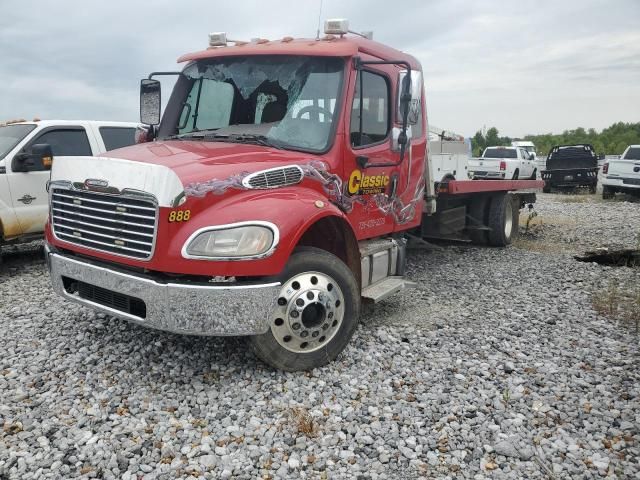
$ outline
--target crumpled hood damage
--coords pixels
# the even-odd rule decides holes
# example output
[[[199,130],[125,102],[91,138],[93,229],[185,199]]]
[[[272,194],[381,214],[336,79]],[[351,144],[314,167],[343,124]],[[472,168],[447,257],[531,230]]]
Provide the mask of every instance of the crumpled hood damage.
[[[160,205],[170,207],[195,185],[218,180],[226,181],[246,174],[279,166],[291,165],[310,161],[304,154],[254,145],[213,142],[208,143],[200,142],[170,141],[140,144],[108,152],[99,157],[57,157],[53,163],[51,181],[69,181],[76,184],[84,184],[88,180],[107,181],[109,186],[121,190],[126,188],[152,193],[157,198]]]

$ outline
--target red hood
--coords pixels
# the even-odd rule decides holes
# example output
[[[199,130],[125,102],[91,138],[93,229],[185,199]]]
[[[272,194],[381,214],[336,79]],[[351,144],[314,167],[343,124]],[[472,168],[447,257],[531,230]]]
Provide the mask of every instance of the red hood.
[[[117,158],[165,166],[173,170],[185,186],[191,183],[210,180],[214,178],[222,179],[244,171],[251,172],[286,164],[305,163],[316,157],[300,152],[294,152],[256,145],[218,142],[184,141],[175,140],[161,142],[145,143],[123,148],[102,154],[103,157]]]

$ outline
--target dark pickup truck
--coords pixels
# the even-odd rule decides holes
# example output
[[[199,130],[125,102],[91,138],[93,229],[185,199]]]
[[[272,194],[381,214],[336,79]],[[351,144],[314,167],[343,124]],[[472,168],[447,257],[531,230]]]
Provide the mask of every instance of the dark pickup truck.
[[[588,187],[591,194],[596,192],[598,173],[598,161],[597,156],[592,146],[588,144],[580,144],[578,145],[566,145],[554,146],[550,151],[547,157],[546,164],[546,169],[541,172],[541,176],[544,182],[543,192],[548,193],[553,189],[566,189],[580,187]]]

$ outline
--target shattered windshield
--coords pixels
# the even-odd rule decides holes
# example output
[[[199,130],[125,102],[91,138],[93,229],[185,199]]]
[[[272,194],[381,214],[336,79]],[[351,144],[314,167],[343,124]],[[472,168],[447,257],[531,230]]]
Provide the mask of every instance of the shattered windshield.
[[[184,76],[177,84],[164,116],[173,118],[163,120],[161,131],[166,137],[183,139],[196,138],[213,141],[240,140],[250,142],[259,138],[263,145],[271,143],[280,147],[313,151],[324,151],[330,146],[338,114],[336,107],[340,97],[344,65],[341,58],[288,56],[270,56],[231,57],[210,59],[194,63],[184,70]]]
[[[0,127],[0,159],[2,159],[31,131],[36,128],[36,125],[24,124],[13,124]]]

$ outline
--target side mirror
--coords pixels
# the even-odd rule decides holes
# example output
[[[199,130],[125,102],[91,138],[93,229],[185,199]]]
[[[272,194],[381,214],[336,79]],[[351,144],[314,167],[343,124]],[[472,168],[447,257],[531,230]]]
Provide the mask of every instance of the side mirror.
[[[142,79],[140,85],[140,119],[141,123],[154,126],[160,124],[161,96],[161,86],[159,80],[149,79]]]
[[[420,115],[422,88],[422,72],[412,70],[410,80],[407,76],[406,71],[401,71],[399,74],[399,89],[397,110],[399,118],[403,118],[404,109],[406,104],[408,110],[407,120],[408,124],[413,125],[417,123]],[[410,93],[410,98],[405,98],[403,102],[403,92],[407,92]],[[405,85],[407,81],[410,85]]]
[[[53,155],[51,147],[49,144],[36,144],[31,147],[31,153],[22,152],[16,155],[12,160],[11,167],[13,172],[18,172],[43,171],[50,170],[53,162]]]

